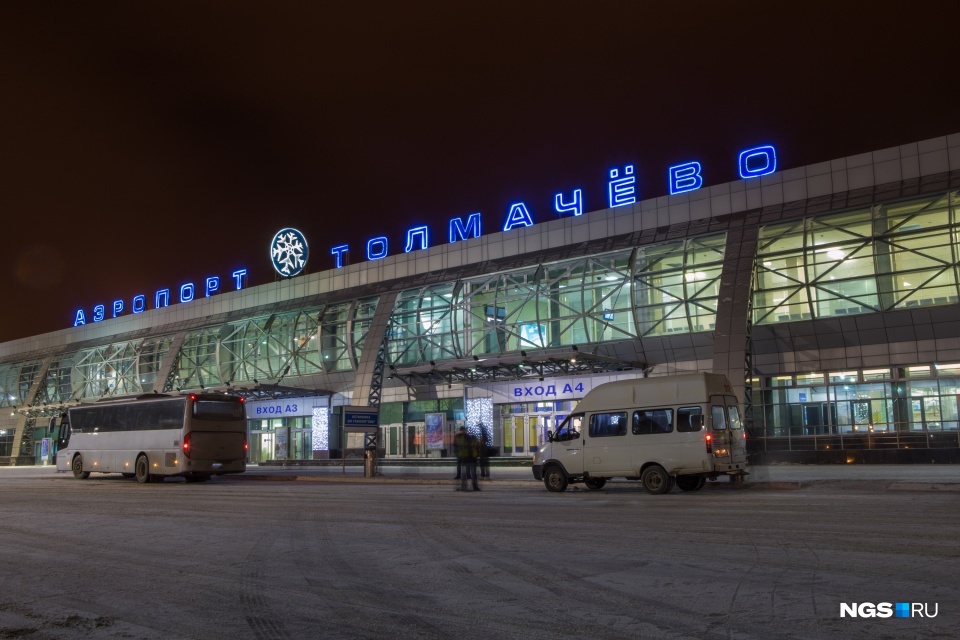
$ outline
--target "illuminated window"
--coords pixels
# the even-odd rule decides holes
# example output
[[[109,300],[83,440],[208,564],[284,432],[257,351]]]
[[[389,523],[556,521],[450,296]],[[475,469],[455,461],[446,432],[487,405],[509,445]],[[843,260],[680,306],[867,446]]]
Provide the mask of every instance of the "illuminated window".
[[[924,199],[814,217],[762,227],[759,232],[753,296],[753,322],[759,324],[796,321],[810,318],[839,317],[879,311],[958,303],[960,232],[948,193]]]

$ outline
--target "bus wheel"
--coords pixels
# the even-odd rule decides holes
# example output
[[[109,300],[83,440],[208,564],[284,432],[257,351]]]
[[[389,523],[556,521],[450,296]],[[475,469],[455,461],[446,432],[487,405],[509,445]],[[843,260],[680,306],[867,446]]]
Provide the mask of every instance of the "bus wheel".
[[[643,473],[641,479],[644,488],[648,493],[656,495],[666,493],[672,488],[672,481],[669,475],[664,468],[658,465],[654,465],[647,468]]]
[[[137,458],[135,466],[135,473],[137,481],[142,484],[150,482],[151,480],[149,468],[149,462],[146,455],[142,455]]]
[[[566,476],[562,469],[558,466],[555,465],[548,468],[544,475],[544,483],[547,490],[553,492],[561,492],[565,490],[569,484]]]
[[[689,475],[684,476],[678,476],[676,480],[676,485],[683,491],[696,491],[700,489],[704,486],[706,481],[703,476]]]
[[[83,463],[81,455],[76,455],[73,460],[72,467],[73,476],[77,479],[86,479],[90,476],[90,472],[84,470]]]
[[[606,482],[606,478],[588,478],[584,479],[585,486],[589,489],[594,490],[598,490],[604,487]]]

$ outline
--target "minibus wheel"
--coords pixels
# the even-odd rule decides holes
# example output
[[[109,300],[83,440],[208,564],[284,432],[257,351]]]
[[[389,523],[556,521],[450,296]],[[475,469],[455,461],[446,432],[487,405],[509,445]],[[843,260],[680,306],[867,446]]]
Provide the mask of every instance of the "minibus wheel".
[[[658,465],[653,465],[644,470],[641,479],[644,488],[648,493],[656,495],[666,493],[671,489],[673,484],[669,475],[664,468]]]
[[[585,486],[589,489],[594,490],[598,490],[604,487],[606,482],[606,478],[588,478],[584,479]]]
[[[696,491],[700,489],[704,486],[706,481],[703,476],[689,475],[684,476],[678,476],[676,479],[676,485],[683,491]]]
[[[548,468],[544,473],[544,483],[547,490],[553,492],[562,492],[568,487],[568,481],[566,475],[559,466],[554,465]]]
[[[90,472],[84,470],[83,465],[82,456],[78,454],[73,458],[72,467],[73,476],[77,479],[86,479],[90,476]]]

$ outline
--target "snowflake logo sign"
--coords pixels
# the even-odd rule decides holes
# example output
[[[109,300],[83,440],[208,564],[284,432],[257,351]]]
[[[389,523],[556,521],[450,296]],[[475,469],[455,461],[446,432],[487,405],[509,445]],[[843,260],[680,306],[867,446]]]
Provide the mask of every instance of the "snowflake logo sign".
[[[308,246],[304,235],[298,230],[291,228],[284,228],[275,235],[271,244],[271,259],[274,267],[278,274],[285,277],[291,277],[300,274],[305,268],[308,256]]]

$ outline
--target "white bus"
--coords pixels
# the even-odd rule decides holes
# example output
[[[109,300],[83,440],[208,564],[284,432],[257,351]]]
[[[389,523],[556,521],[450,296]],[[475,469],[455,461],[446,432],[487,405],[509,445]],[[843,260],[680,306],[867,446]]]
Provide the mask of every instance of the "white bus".
[[[695,373],[670,376],[618,381],[600,385],[589,392],[534,457],[533,474],[551,491],[564,491],[570,482],[582,482],[590,489],[601,489],[609,478],[620,477],[639,481],[650,494],[668,493],[675,485],[686,492],[703,488],[706,479],[715,479],[724,474],[740,479],[747,474],[745,439],[737,399],[726,377],[719,374]]]
[[[245,408],[241,397],[216,394],[194,394],[179,396],[147,394],[142,396],[104,400],[91,404],[72,407],[61,417],[58,433],[56,464],[59,471],[71,471],[76,479],[87,479],[91,472],[120,473],[127,477],[135,477],[141,483],[158,482],[169,476],[183,476],[188,481],[206,481],[212,476],[245,471],[247,450]]]

